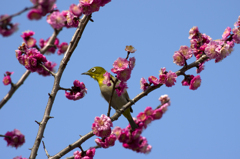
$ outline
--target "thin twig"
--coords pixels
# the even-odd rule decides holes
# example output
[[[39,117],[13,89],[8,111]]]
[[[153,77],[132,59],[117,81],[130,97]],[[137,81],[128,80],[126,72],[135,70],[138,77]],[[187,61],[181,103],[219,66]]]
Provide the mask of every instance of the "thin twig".
[[[42,141],[43,147],[46,154],[49,159],[50,156],[45,146],[44,141]]]
[[[73,52],[77,46],[79,41],[86,26],[88,22],[91,17],[91,15],[85,16],[87,15],[84,15],[81,20],[69,44],[66,52],[61,62],[58,70],[54,79],[54,84],[51,93],[51,98],[48,99],[48,102],[46,106],[43,118],[41,122],[42,123],[39,127],[39,129],[33,146],[29,159],[34,159],[36,158],[40,143],[42,139],[44,131],[48,122],[48,121],[54,101],[57,93],[59,89],[59,84],[64,70]],[[71,149],[71,146],[68,146],[69,149]]]
[[[43,64],[39,63],[40,66],[44,68],[43,69],[49,73],[54,77],[56,76],[55,73],[54,73],[44,66]]]
[[[59,86],[59,90],[72,91],[72,89],[68,88],[64,88]]]
[[[129,108],[135,103],[145,96],[149,94],[151,92],[161,87],[163,85],[161,84],[160,84],[156,86],[149,86],[149,88],[143,92],[142,92],[139,94],[137,96],[127,103],[112,116],[111,119],[113,121],[117,120],[125,110]],[[93,131],[90,131],[90,132],[83,136],[79,139],[59,152],[55,155],[49,158],[50,159],[58,159],[60,158],[72,150],[76,148],[90,138],[94,136]],[[188,65],[188,67],[184,67],[176,72],[174,72],[178,75],[176,76],[180,76],[181,74],[194,67],[196,67],[201,63],[207,60],[209,58],[205,55],[203,55],[203,56],[194,62]]]
[[[130,54],[130,52],[128,50],[126,59],[128,59]]]
[[[37,5],[39,4],[35,5],[31,7],[27,7],[20,11],[16,13],[4,18],[0,20],[0,25],[1,23],[2,22],[8,19],[21,14],[26,11],[36,7],[39,6]]]
[[[10,136],[1,135],[0,133],[0,137],[4,137],[11,138]]]
[[[113,85],[111,94],[109,102],[108,113],[107,111],[107,116],[110,117],[110,113],[111,109],[112,100],[115,89],[116,84],[118,80],[116,77],[115,81],[111,80],[113,81]],[[111,77],[111,79],[112,79],[112,78]]]

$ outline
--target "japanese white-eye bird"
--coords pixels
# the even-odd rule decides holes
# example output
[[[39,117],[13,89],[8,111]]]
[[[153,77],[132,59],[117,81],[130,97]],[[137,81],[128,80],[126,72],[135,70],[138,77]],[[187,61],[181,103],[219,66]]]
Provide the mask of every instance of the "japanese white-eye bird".
[[[113,86],[113,82],[110,87],[105,84],[103,84],[104,76],[102,75],[104,75],[106,71],[104,68],[97,66],[92,68],[86,72],[82,73],[82,75],[88,75],[92,78],[96,80],[98,82],[101,93],[104,98],[108,103],[111,97]],[[123,106],[130,100],[129,96],[126,90],[124,90],[124,93],[120,96],[118,96],[115,90],[112,99],[111,106],[116,110],[120,109]],[[130,113],[132,110],[130,107],[123,112],[123,114],[127,119],[129,123],[131,126],[132,130],[134,130],[138,127],[136,123],[134,121]],[[121,82],[119,80],[116,85],[117,85]],[[115,81],[115,76],[114,78],[111,74],[111,76]]]

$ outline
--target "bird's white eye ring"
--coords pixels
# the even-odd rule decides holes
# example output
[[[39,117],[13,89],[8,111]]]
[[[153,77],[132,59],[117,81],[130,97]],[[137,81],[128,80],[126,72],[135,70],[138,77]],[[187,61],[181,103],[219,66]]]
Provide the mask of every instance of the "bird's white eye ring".
[[[91,71],[94,72],[95,72],[96,68],[92,68]]]

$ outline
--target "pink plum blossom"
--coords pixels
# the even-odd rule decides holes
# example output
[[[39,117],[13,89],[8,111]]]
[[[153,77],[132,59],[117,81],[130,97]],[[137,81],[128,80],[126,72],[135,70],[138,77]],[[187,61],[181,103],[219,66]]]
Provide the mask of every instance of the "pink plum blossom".
[[[75,151],[74,154],[74,159],[81,159],[82,157],[82,152],[80,151]]]
[[[218,55],[217,49],[218,47],[218,43],[215,41],[211,41],[207,46],[205,49],[205,52],[207,56],[211,59],[213,59],[217,57]]]
[[[162,110],[163,114],[169,109],[167,108],[171,105],[168,103],[163,104],[160,108]]]
[[[39,4],[38,5],[36,9],[38,9],[42,16],[45,16],[46,14],[51,12],[51,10],[52,12],[55,7],[56,9],[55,4],[56,0],[39,0],[41,1],[37,0],[31,0],[31,2],[35,5]]]
[[[115,62],[114,60],[113,66],[117,71],[121,71],[125,70],[128,66],[129,63],[127,59],[119,57]],[[115,73],[114,71],[113,73]]]
[[[153,110],[151,106],[150,108],[149,106],[145,108],[144,112],[147,116],[151,116],[153,114]]]
[[[145,121],[147,117],[147,116],[144,112],[140,112],[137,116],[137,120],[138,119],[141,121]]]
[[[165,66],[164,68],[161,68],[159,72],[160,72],[159,77],[159,81],[161,84],[165,84],[167,79],[167,75],[165,74],[167,74]]]
[[[122,129],[121,131],[121,135],[120,133],[118,140],[120,141],[118,142],[126,143],[130,141],[131,135],[128,129]]]
[[[103,84],[106,84],[108,87],[111,86],[111,79],[110,81],[111,77],[110,73],[106,71],[103,75],[104,77]]]
[[[159,75],[159,83],[164,84],[166,83],[167,79],[167,75],[166,74],[163,74]]]
[[[39,9],[34,8],[32,9],[28,12],[27,16],[29,20],[38,20],[42,18],[42,11]]]
[[[111,133],[111,128],[113,125],[111,119],[107,116],[103,114],[99,117],[95,117],[94,123],[92,124],[92,128],[93,132],[96,136],[103,137],[108,137]]]
[[[130,59],[129,57],[129,67],[132,71],[135,65],[135,61],[136,61],[135,57],[131,57]]]
[[[121,134],[121,130],[123,130],[118,126],[116,126],[112,131],[112,133],[116,136],[117,140],[120,134]]]
[[[231,33],[231,28],[229,27],[227,27],[222,35],[222,39],[223,41],[227,40],[228,37]]]
[[[131,76],[131,69],[127,68],[124,68],[126,69],[117,72],[117,78],[122,81],[127,81]]]
[[[75,27],[77,27],[79,23],[78,18],[71,12],[67,10],[66,11],[62,11],[62,15],[66,18],[65,26],[68,28]]]
[[[60,29],[66,24],[64,23],[68,20],[64,17],[64,15],[58,11],[56,11],[54,12],[49,15],[48,14],[47,21],[54,29]]]
[[[185,46],[180,46],[179,52],[186,58],[184,59],[187,59],[191,58],[193,53],[192,52],[192,51],[189,47],[184,45]]]
[[[9,146],[9,145],[13,147],[18,148],[18,147],[23,145],[24,142],[25,144],[25,136],[17,129],[12,130],[14,131],[9,131],[4,135],[8,137],[4,137],[4,140],[8,141],[7,142],[7,146]]]
[[[72,88],[70,92],[65,91],[65,95],[67,99],[68,98],[70,100],[78,100],[84,97],[87,92],[87,88],[86,88],[84,83],[77,80],[76,79],[73,83],[74,86]]]
[[[79,0],[79,2],[81,10],[82,13],[88,15],[92,14],[94,12],[99,11],[100,6],[100,2],[102,1],[98,0]]]
[[[157,108],[159,109],[155,109],[152,115],[152,117],[155,121],[156,120],[161,118],[163,113],[162,110],[163,109]]]
[[[240,44],[240,30],[238,28],[234,28],[233,30],[232,28],[233,36],[232,37],[235,43]]]
[[[185,58],[184,57],[179,51],[175,51],[173,57],[173,62],[178,65],[180,66],[184,66],[185,62]]]
[[[91,148],[86,151],[86,156],[93,157],[94,157],[96,149],[95,148]]]
[[[198,66],[197,70],[195,71],[199,74],[203,69],[204,71],[204,63],[200,63]]]
[[[192,80],[191,80],[189,88],[192,90],[196,90],[199,86],[200,88],[201,82],[201,80],[200,75],[195,76]]]
[[[10,36],[11,35],[18,30],[18,25],[20,24],[16,23],[15,24],[11,23],[11,18],[7,18],[10,16],[6,15],[1,15],[0,18],[0,20],[2,20],[4,21],[0,22],[0,34],[4,37]],[[3,20],[4,19],[6,20]]]
[[[11,77],[9,76],[4,76],[3,80],[3,84],[6,85],[12,84],[11,83]]]
[[[149,84],[148,84],[146,79],[142,78],[141,77],[140,84],[140,90],[141,88],[144,92],[149,86]]]
[[[227,44],[224,44],[218,52],[219,52],[219,53],[215,60],[216,63],[221,61],[229,55],[230,55],[231,51],[232,53],[233,48],[231,46],[231,44],[230,46],[227,42]]]
[[[64,42],[61,43],[61,44],[57,46],[58,49],[57,54],[60,55],[65,53],[68,47],[68,43]]]
[[[7,72],[4,74],[3,83],[4,85],[8,85],[12,83],[10,75],[11,76],[14,72],[5,71]]]
[[[148,79],[149,82],[154,84],[154,86],[158,85],[160,83],[158,79],[159,78],[157,78],[154,76],[149,76]]]
[[[78,17],[82,15],[81,8],[80,6],[75,4],[71,4],[69,10],[71,12],[76,16]]]
[[[125,92],[128,87],[127,88],[127,83],[122,81],[121,81],[117,87],[116,90],[117,95],[120,96]]]
[[[189,39],[193,39],[194,38],[198,35],[199,31],[197,26],[194,26],[194,27],[190,29],[189,34]]]
[[[36,39],[32,38],[32,36],[36,33],[34,32],[29,30],[24,32],[23,33],[21,36],[26,44],[27,44],[28,47],[32,47],[36,45]]]
[[[169,103],[170,106],[170,99],[168,95],[166,94],[161,96],[160,95],[159,101],[161,102],[161,106],[162,105],[166,103]]]
[[[171,87],[171,86],[175,85],[176,80],[177,76],[176,73],[175,73],[171,71],[170,70],[167,74],[167,79],[165,83],[165,84],[167,87]]]

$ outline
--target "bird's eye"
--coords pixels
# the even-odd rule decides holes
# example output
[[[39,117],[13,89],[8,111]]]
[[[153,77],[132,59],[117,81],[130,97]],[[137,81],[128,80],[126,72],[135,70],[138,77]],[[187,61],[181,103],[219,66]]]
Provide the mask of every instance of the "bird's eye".
[[[95,72],[96,68],[92,68],[91,71],[94,72]]]

